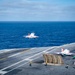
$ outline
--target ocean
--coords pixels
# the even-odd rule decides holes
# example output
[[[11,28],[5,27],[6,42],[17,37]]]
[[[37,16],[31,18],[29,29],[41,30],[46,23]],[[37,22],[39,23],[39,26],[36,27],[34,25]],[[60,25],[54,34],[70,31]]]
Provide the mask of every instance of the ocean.
[[[25,48],[38,47],[42,47],[55,46],[59,46],[65,44],[74,43],[75,41],[75,22],[0,22],[0,50],[5,49],[21,48]],[[35,39],[29,39],[22,36],[27,35],[29,34],[27,33],[32,33],[32,32],[36,33],[34,34],[40,37]]]

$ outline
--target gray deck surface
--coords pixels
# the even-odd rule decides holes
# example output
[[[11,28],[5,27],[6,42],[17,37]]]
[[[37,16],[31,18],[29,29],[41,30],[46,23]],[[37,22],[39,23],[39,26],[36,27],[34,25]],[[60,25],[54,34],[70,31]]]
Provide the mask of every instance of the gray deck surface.
[[[41,47],[35,48],[23,49],[25,48],[21,49],[19,49],[15,50],[17,49],[14,50],[2,53],[0,53],[0,74],[3,75],[75,75],[75,64],[74,66],[75,59],[73,59],[73,56],[66,56],[62,57],[64,61],[64,65],[59,66],[51,65],[45,66],[45,64],[43,64],[44,62],[43,54],[45,53],[54,54],[57,52],[61,51],[61,48],[65,48],[66,50],[66,48],[70,50],[71,52],[75,52],[75,43],[73,43],[69,44],[60,46],[46,47]],[[29,65],[31,61],[32,61],[32,65],[30,67]],[[68,68],[65,66],[68,65]]]

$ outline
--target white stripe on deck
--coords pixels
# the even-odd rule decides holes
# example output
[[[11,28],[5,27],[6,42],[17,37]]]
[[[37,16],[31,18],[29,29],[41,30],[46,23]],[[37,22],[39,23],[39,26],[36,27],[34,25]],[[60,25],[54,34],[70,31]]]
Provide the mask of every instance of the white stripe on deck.
[[[3,75],[7,73],[7,71],[4,71],[0,70],[0,74]]]
[[[30,57],[26,58],[16,63],[13,64],[7,67],[3,68],[3,69],[1,69],[2,71],[6,69],[10,68],[18,64],[21,63],[24,61],[28,59],[30,59],[36,56],[43,53],[43,51],[39,53],[36,54]],[[21,65],[18,65],[19,66],[13,69],[8,71],[7,73],[19,67],[23,66],[24,64],[26,64],[27,62]],[[47,51],[55,47],[51,47],[47,49],[45,51]],[[35,58],[33,60],[35,59]],[[36,57],[37,58],[37,57]]]
[[[8,56],[8,58],[16,56],[22,53],[18,53]]]
[[[7,57],[9,58],[19,55],[23,52],[25,51],[23,51],[9,56]],[[36,49],[34,48],[30,48],[32,49],[28,49],[31,50]],[[27,49],[26,51],[28,51]]]

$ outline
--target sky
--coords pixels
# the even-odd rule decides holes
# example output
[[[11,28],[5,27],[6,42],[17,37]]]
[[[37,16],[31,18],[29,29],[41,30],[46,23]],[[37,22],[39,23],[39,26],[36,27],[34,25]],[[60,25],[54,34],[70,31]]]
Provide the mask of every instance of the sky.
[[[75,0],[0,0],[0,21],[75,21]]]

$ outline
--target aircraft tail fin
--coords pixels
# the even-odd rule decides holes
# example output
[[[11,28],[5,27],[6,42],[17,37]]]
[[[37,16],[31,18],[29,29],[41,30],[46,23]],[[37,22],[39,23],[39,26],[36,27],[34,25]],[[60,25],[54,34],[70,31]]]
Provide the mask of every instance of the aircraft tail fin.
[[[65,51],[63,50],[65,49],[61,48],[61,52]]]

